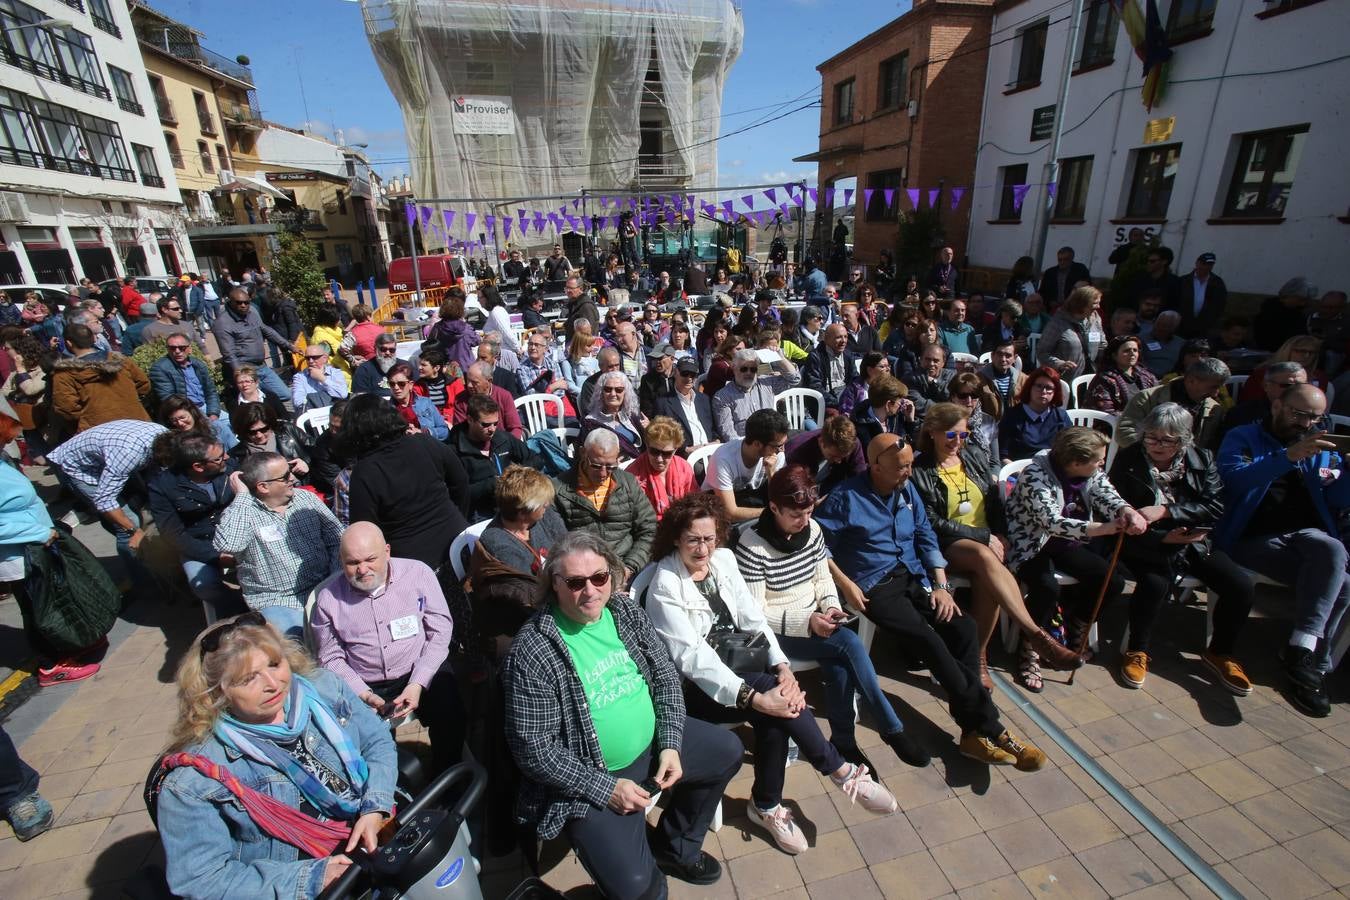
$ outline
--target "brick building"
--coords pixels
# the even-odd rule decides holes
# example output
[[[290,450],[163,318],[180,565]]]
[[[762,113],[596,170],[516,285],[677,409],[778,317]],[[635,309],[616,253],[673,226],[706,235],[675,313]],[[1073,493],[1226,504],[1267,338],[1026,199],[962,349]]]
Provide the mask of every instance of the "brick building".
[[[842,216],[849,226],[855,262],[876,264],[882,249],[895,250],[900,212],[910,207],[903,188],[924,188],[921,204],[927,205],[927,190],[944,187],[938,205],[947,242],[955,249],[958,262],[963,261],[969,217],[969,199],[951,211],[949,188],[972,185],[979,137],[986,64],[994,0],[915,0],[910,11],[820,64],[823,100],[818,151],[797,160],[817,163],[819,188],[855,189],[852,209],[820,209],[815,246],[824,250],[837,218]],[[867,187],[877,190],[865,210],[863,199]],[[896,189],[892,204],[886,205],[883,190]]]

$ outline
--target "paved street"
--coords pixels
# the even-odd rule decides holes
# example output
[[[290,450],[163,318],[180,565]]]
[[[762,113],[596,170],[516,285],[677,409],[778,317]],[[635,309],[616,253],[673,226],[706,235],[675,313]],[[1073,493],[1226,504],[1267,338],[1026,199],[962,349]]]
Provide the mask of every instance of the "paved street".
[[[997,698],[1008,722],[1048,752],[1053,764],[1035,774],[976,766],[956,755],[950,719],[924,675],[902,672],[884,635],[873,649],[888,692],[912,707],[901,715],[941,755],[928,770],[912,770],[898,761],[864,720],[859,737],[900,802],[901,812],[881,819],[847,806],[839,792],[801,762],[789,768],[786,791],[813,846],[795,860],[780,853],[744,817],[752,774],[748,764],[730,786],[724,806],[726,825],[705,844],[728,868],[728,876],[709,890],[672,883],[673,897],[1005,897],[1206,896],[1204,885],[1003,695]],[[1256,618],[1241,645],[1257,687],[1251,697],[1236,701],[1211,683],[1192,652],[1164,642],[1145,690],[1126,690],[1100,665],[1086,667],[1072,689],[1047,676],[1045,693],[1030,701],[1246,897],[1286,899],[1335,895],[1350,888],[1350,708],[1338,701],[1329,719],[1314,721],[1293,712],[1272,686],[1280,682],[1270,654],[1281,625]],[[58,828],[24,845],[0,825],[0,898],[117,897],[142,866],[162,864],[158,842],[142,803],[141,784],[166,741],[177,710],[170,677],[176,658],[200,625],[199,613],[183,601],[166,606],[162,597],[142,597],[117,625],[100,675],[76,685],[40,690],[5,722],[25,759],[42,773],[41,791],[56,807]],[[580,864],[558,844],[543,850],[546,881],[573,897],[594,897]],[[484,862],[485,896],[501,898],[525,875],[518,855]],[[1203,607],[1171,608],[1165,634],[1200,635]],[[111,557],[112,543],[96,525],[86,525],[77,534],[101,555]],[[1257,616],[1279,609],[1279,595],[1263,592]],[[1347,684],[1343,674],[1333,686],[1333,697],[1344,702]],[[0,607],[5,626],[15,617],[11,601]],[[1120,623],[1109,616],[1105,634],[1118,635]],[[819,687],[809,673],[803,678],[815,700]],[[422,740],[415,726],[399,739]]]

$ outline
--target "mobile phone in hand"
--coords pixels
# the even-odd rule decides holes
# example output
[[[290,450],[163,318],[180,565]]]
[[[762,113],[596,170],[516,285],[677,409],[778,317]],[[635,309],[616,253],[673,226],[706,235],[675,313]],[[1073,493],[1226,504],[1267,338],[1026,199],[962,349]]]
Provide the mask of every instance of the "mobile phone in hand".
[[[654,776],[650,776],[639,783],[639,785],[649,796],[653,796],[661,791],[660,787]]]
[[[841,611],[835,611],[831,621],[837,626],[842,626],[851,624],[857,621],[859,617],[857,613],[848,613]]]

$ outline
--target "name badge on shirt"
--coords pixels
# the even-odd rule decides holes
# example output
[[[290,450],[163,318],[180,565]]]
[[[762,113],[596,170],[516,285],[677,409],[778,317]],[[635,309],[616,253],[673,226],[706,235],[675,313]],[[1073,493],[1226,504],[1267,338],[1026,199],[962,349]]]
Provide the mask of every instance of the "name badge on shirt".
[[[259,530],[258,535],[260,539],[266,542],[275,542],[283,540],[283,535],[278,527],[270,525],[264,527]]]
[[[409,615],[391,621],[389,625],[392,639],[396,641],[416,636],[419,632],[418,616]]]
[[[1150,351],[1156,352],[1162,350],[1162,343],[1155,341],[1151,341],[1146,344],[1146,348]]]

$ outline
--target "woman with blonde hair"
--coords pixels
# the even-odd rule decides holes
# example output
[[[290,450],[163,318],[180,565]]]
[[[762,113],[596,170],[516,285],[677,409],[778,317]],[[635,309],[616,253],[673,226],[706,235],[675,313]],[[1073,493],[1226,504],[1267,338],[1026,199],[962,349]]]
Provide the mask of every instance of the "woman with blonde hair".
[[[991,458],[974,441],[967,408],[954,402],[931,405],[924,416],[912,478],[923,501],[943,555],[949,562],[948,571],[968,576],[972,581],[973,611],[979,634],[981,682],[990,689],[985,652],[997,624],[1000,609],[1006,612],[1026,637],[1028,643],[1052,668],[1067,669],[1081,665],[1081,658],[1060,644],[1034,622],[1026,607],[1016,578],[1005,565],[1008,549],[1000,490]]]
[[[168,882],[173,894],[180,897],[249,896],[315,897],[352,865],[346,853],[359,846],[373,852],[379,830],[392,813],[397,770],[395,745],[388,726],[334,674],[317,668],[298,645],[284,638],[255,611],[209,626],[189,647],[178,668],[179,715],[169,753],[162,760],[147,789],[165,851]]]
[[[573,321],[573,334],[567,346],[567,352],[561,364],[561,374],[568,384],[568,390],[575,397],[580,397],[585,382],[599,371],[598,353],[604,344],[595,340],[589,320],[581,317]]]
[[[1093,372],[1093,348],[1090,337],[1093,326],[1093,317],[1101,298],[1101,291],[1089,285],[1083,285],[1074,289],[1046,326],[1037,346],[1038,365],[1053,367],[1066,379]],[[1096,322],[1096,330],[1100,333],[1100,318]]]
[[[682,497],[699,489],[692,466],[678,452],[684,441],[684,427],[674,419],[666,416],[655,416],[645,430],[645,448],[628,469],[628,473],[634,476],[654,508],[658,522],[672,503]]]
[[[1331,381],[1326,372],[1319,367],[1322,355],[1323,343],[1321,339],[1310,335],[1299,335],[1286,340],[1262,365],[1253,370],[1236,398],[1238,403],[1264,398],[1264,380],[1267,367],[1271,364],[1279,362],[1295,362],[1301,364],[1307,373],[1307,381],[1326,392]]]
[[[550,478],[538,470],[519,465],[511,465],[496,480],[494,491],[497,511],[474,546],[470,567],[475,630],[489,643],[498,657],[504,656],[510,640],[536,610],[537,577],[552,547],[567,533],[566,525],[553,507],[555,488]]]

